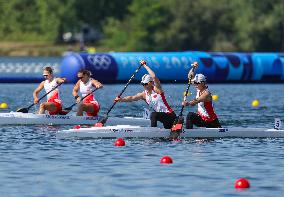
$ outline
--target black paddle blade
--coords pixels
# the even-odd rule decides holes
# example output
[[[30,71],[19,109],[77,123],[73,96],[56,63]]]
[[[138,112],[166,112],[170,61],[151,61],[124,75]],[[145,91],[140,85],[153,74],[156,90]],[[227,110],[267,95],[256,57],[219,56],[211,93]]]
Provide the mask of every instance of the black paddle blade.
[[[28,113],[28,109],[26,108],[20,108],[15,111],[17,112]]]
[[[182,131],[182,129],[178,129],[180,130],[172,131],[171,130],[170,137],[168,138],[173,139],[178,139],[180,135],[180,134]]]

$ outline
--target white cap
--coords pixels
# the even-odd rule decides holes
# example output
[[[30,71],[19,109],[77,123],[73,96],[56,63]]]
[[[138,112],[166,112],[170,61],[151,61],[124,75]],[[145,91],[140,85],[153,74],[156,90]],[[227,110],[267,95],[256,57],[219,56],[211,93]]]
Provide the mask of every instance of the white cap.
[[[145,76],[144,74],[141,80],[141,83],[145,84],[151,82],[149,81],[153,81],[153,79],[149,74],[145,74]]]
[[[206,77],[202,74],[196,74],[193,80],[192,81],[192,82],[197,83],[201,83],[202,82],[206,83]]]

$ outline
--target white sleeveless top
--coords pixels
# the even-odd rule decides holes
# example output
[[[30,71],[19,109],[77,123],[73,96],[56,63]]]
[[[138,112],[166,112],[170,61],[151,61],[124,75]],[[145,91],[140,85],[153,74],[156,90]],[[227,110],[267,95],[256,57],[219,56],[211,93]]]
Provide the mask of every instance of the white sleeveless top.
[[[146,90],[144,91],[146,96],[146,101],[148,104],[154,111],[159,112],[172,113],[173,111],[169,105],[164,94],[165,93],[157,94],[153,89],[151,94],[149,94]]]
[[[50,102],[57,102],[61,103],[59,95],[59,89],[57,88],[51,92],[47,95],[47,101]],[[53,78],[53,79],[50,83],[49,80],[45,80],[44,84],[44,88],[46,92],[46,93],[50,91],[58,85],[56,79],[57,78]]]
[[[92,82],[93,79],[91,77],[88,82],[85,85],[81,80],[80,83],[80,92],[82,95],[82,97],[84,97],[95,89],[95,87],[93,87]],[[84,101],[91,102],[91,101],[95,101],[95,96],[94,94],[95,93],[91,94],[84,99]]]
[[[198,105],[198,113],[204,121],[209,122],[210,122],[216,119],[217,117],[216,113],[214,111],[213,105],[212,101],[208,101],[206,102],[199,102]],[[201,90],[197,90],[197,92],[196,99],[197,99],[201,96],[200,91]],[[207,90],[209,91],[208,88]]]

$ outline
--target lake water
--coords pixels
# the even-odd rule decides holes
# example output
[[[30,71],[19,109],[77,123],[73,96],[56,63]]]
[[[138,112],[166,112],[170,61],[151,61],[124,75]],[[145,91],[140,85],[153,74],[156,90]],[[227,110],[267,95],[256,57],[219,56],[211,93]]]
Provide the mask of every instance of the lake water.
[[[176,142],[145,139],[136,139],[126,140],[126,146],[118,148],[113,145],[114,139],[101,140],[80,140],[76,139],[60,140],[56,138],[56,131],[68,128],[72,126],[54,126],[38,125],[36,126],[1,126],[0,131],[0,193],[4,196],[36,197],[41,196],[74,196],[78,197],[97,196],[113,197],[152,196],[189,196],[193,197],[210,196],[282,196],[284,190],[283,186],[284,178],[284,139],[232,139],[198,140],[189,139]],[[279,117],[284,121],[284,91],[283,84],[209,84],[212,93],[219,96],[219,100],[214,102],[215,109],[223,126],[264,127],[269,128],[273,127],[275,117]],[[32,92],[38,84],[0,84],[0,103],[5,102],[9,104],[9,109],[0,112],[14,111],[20,107],[26,107],[32,103]],[[106,113],[116,95],[123,89],[124,83],[115,85],[105,85],[104,89],[97,91],[96,97],[101,103],[101,114]],[[118,103],[111,112],[110,116],[140,116],[146,104],[141,101],[130,103]],[[186,87],[181,84],[164,84],[164,88],[170,104],[179,114],[181,99]],[[62,85],[62,99],[66,107],[70,105],[75,101],[71,95],[73,85]],[[234,189],[234,182],[242,176],[250,180],[251,188],[241,191]],[[123,95],[130,95],[143,90],[141,85],[130,85]],[[160,158],[166,155],[172,156],[174,163],[170,165],[160,165]],[[260,102],[259,109],[252,109],[251,102],[257,98]],[[186,107],[184,115],[189,111],[196,111],[196,108]],[[32,107],[31,112],[38,109]],[[195,91],[191,89],[195,96]]]

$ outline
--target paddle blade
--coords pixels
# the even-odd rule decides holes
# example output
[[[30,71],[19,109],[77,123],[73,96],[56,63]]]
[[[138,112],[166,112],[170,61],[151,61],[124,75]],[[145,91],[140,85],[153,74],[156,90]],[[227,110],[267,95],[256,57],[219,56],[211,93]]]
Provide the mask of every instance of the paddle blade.
[[[182,131],[183,124],[184,120],[182,116],[179,116],[175,121],[171,129],[170,137],[171,139],[175,139],[179,138],[180,134]]]
[[[177,124],[173,125],[173,126],[171,130],[173,132],[175,132],[179,130],[182,130],[182,124]]]
[[[179,138],[180,136],[181,131],[182,133],[182,127],[181,129],[171,130],[169,138],[171,139],[175,139],[174,140]]]
[[[15,111],[17,112],[28,113],[28,109],[26,108],[20,108]]]

